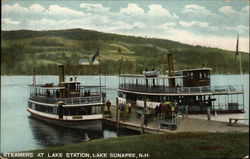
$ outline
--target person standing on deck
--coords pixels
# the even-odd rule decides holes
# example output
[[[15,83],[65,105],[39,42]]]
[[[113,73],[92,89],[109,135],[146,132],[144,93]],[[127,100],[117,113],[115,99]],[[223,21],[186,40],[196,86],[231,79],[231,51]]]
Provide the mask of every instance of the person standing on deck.
[[[56,93],[56,98],[59,98],[60,93],[59,92],[57,88]]]
[[[50,97],[50,92],[47,88],[46,92],[46,96],[49,97]]]
[[[109,100],[106,102],[107,110],[109,112],[110,112],[111,102]]]
[[[128,112],[131,113],[131,107],[132,107],[130,102],[129,104],[128,102]]]

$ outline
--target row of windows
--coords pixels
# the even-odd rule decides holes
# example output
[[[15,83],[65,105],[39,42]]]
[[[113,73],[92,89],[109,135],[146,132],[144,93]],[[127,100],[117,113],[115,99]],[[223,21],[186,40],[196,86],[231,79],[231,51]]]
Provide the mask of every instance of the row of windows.
[[[76,108],[65,108],[63,109],[64,115],[68,116],[69,115],[89,115],[93,112],[92,111],[91,107],[80,107]]]
[[[152,102],[165,102],[167,101],[172,102],[176,102],[180,104],[198,104],[206,101],[207,102],[209,98],[209,96],[176,96],[158,96],[134,94],[126,93],[127,94],[120,92],[120,95],[122,95],[122,94],[127,97],[125,98],[130,101],[142,100],[146,100]]]
[[[188,77],[186,78],[193,79],[209,79],[209,73],[207,72],[187,72],[186,76]]]
[[[50,114],[57,114],[57,107],[54,107],[42,105],[36,104],[29,102],[29,108],[42,112]]]
[[[63,110],[63,115],[67,116],[78,115],[89,115],[95,113],[100,113],[101,111],[101,107],[99,106],[94,107],[88,106],[90,107],[64,107]],[[56,107],[47,106],[43,105],[36,104],[29,102],[28,107],[29,105],[29,108],[42,112],[50,114],[58,115],[58,108]]]

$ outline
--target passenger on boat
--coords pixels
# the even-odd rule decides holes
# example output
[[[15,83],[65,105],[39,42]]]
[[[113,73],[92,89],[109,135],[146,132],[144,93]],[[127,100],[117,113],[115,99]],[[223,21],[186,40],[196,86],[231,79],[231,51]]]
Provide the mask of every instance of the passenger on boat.
[[[156,117],[159,113],[159,108],[158,104],[155,108],[155,115]]]
[[[107,110],[109,112],[110,112],[111,102],[109,100],[106,102]]]
[[[87,96],[87,91],[85,89],[84,93],[84,97]]]
[[[48,89],[46,91],[46,97],[50,97],[50,93]]]
[[[89,90],[88,89],[87,96],[90,96],[91,94]]]
[[[129,104],[128,102],[128,112],[131,113],[131,107],[132,107],[130,102]]]
[[[120,110],[122,114],[123,121],[125,121],[125,104],[124,103],[120,103],[119,107],[120,105]]]
[[[56,93],[56,98],[59,98],[59,92],[57,88]]]

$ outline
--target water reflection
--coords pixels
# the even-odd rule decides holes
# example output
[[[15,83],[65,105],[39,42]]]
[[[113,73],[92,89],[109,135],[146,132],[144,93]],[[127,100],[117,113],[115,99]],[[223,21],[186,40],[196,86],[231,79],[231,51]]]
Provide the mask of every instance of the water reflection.
[[[28,117],[30,129],[31,129],[34,139],[37,142],[35,143],[41,147],[41,148],[45,147],[62,146],[68,144],[80,142],[84,142],[85,132],[87,132],[89,138],[91,139],[108,138],[112,137],[123,136],[139,134],[139,132],[126,129],[122,129],[116,130],[116,128],[105,125],[103,126],[103,130],[101,131],[94,131],[75,129],[58,126],[30,117]]]

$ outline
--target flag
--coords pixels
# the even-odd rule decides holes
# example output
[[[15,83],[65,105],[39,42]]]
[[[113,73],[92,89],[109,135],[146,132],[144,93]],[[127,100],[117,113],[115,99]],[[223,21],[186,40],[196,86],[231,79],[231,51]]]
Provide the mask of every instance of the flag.
[[[92,64],[94,62],[96,57],[99,56],[99,47],[96,52],[92,58]]]
[[[237,39],[236,47],[235,60],[236,58],[236,57],[239,53],[238,49],[239,43],[239,33]]]

